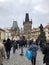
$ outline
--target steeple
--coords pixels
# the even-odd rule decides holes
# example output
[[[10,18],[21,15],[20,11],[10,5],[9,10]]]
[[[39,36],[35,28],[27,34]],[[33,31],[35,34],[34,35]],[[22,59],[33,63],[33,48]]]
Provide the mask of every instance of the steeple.
[[[13,21],[13,24],[11,28],[12,30],[16,30],[16,32],[19,28],[17,22],[18,21]]]
[[[26,13],[25,22],[29,22],[29,15],[30,14]]]

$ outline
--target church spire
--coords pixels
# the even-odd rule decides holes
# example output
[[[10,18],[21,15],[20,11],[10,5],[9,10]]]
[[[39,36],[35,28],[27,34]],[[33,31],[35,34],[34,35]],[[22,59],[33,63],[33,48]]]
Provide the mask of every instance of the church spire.
[[[28,22],[29,20],[29,15],[30,14],[26,13],[25,21]]]

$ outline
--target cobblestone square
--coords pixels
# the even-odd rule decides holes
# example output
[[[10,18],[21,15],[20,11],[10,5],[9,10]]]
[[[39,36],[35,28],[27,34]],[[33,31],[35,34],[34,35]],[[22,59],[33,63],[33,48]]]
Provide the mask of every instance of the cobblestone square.
[[[5,59],[3,63],[5,65],[31,65],[31,61],[26,58],[25,56],[25,52],[27,48],[24,48],[24,56],[20,56],[20,49],[16,50],[16,53],[14,55],[12,49],[11,52],[10,59],[9,60]],[[39,50],[38,49],[37,57],[37,61],[36,65],[46,65],[44,64],[43,63],[43,55],[41,51]]]

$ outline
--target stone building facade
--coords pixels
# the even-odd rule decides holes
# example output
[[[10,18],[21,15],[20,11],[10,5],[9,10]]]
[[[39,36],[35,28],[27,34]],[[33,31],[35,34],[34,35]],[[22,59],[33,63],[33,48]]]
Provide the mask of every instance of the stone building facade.
[[[24,29],[24,35],[25,35],[27,39],[29,39],[31,35],[32,25],[32,21],[29,20],[29,15],[30,14],[26,13],[25,20],[23,23]]]
[[[40,33],[40,29],[38,28],[33,28],[31,32],[31,38],[36,40],[38,37]],[[46,39],[48,42],[49,40],[49,24],[44,27],[44,28]]]
[[[5,37],[5,30],[4,30],[0,28],[0,41],[2,41]]]
[[[34,40],[36,40],[38,37],[40,33],[40,29],[38,28],[33,28],[31,32],[31,38]]]
[[[17,21],[13,21],[13,24],[11,28],[11,33],[12,37],[16,37],[20,34],[20,30],[18,26]]]
[[[45,26],[44,29],[46,37],[46,40],[49,41],[49,24]]]

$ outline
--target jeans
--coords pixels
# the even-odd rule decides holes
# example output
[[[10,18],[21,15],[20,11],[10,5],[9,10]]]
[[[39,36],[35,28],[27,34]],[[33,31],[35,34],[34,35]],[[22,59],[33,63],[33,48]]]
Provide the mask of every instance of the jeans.
[[[32,57],[31,63],[34,65],[36,65],[36,57]]]
[[[23,54],[23,45],[21,48],[21,54]]]
[[[10,50],[8,50],[7,52],[6,50],[7,58],[8,60],[10,57]]]
[[[13,47],[13,53],[15,54],[16,49],[17,48]]]

